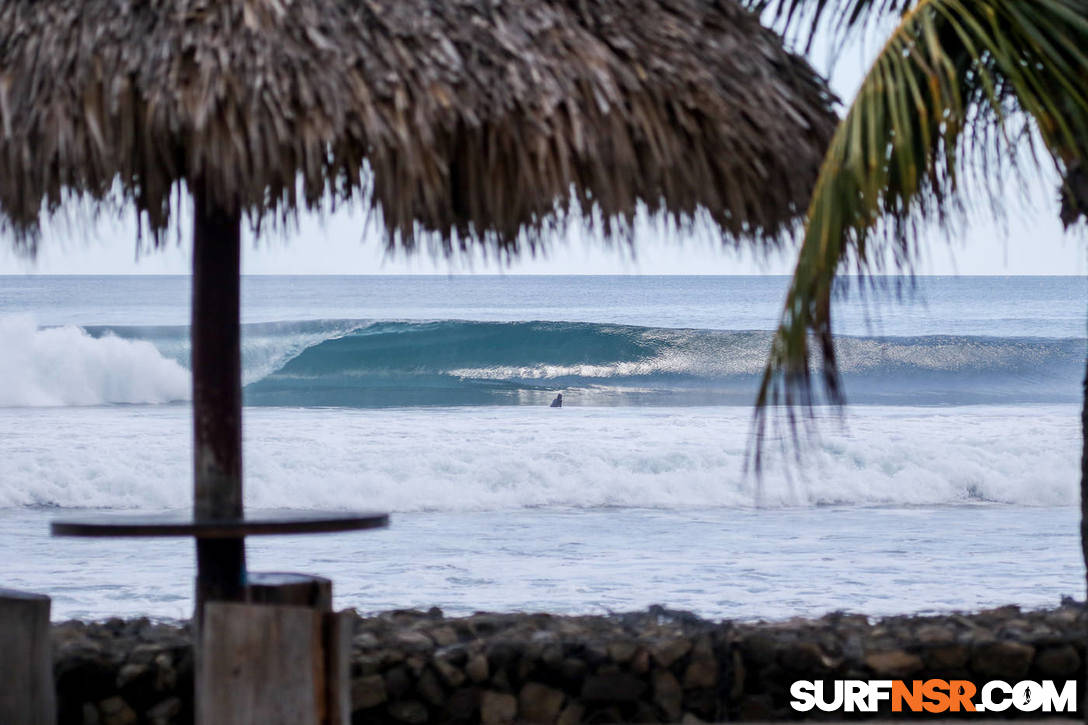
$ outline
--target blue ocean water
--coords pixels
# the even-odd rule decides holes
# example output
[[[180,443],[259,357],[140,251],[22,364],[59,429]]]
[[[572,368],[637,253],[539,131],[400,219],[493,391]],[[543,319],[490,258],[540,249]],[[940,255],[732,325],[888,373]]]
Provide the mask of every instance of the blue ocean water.
[[[394,527],[382,533],[282,542],[259,545],[259,559],[330,576],[339,583],[339,604],[361,608],[439,605],[454,611],[537,608],[576,612],[641,607],[654,601],[711,616],[780,617],[842,608],[877,613],[1053,602],[1082,588],[1076,521],[1080,384],[1085,364],[1087,281],[1084,277],[887,278],[873,290],[853,280],[835,305],[849,408],[844,426],[832,410],[816,410],[819,421],[798,466],[786,440],[769,439],[767,468],[759,479],[745,467],[751,450],[751,404],[789,279],[778,277],[453,277],[246,277],[243,282],[246,496],[249,508],[382,508],[394,512]],[[51,592],[56,616],[187,615],[192,552],[178,543],[126,549],[48,539],[46,521],[60,509],[96,508],[154,511],[187,507],[190,493],[188,277],[0,277],[0,543],[20,556],[1,568],[6,584]],[[917,576],[919,562],[938,568],[962,557],[987,571],[969,591],[938,575]],[[815,568],[840,584],[813,591],[800,573]],[[546,407],[558,391],[564,394],[563,410]]]
[[[252,405],[366,407],[493,405],[539,405],[564,390],[568,405],[750,405],[761,373],[787,280],[773,277],[252,277],[245,280],[243,360],[247,402]],[[839,304],[840,358],[852,402],[891,404],[1049,403],[1076,402],[1084,349],[1084,278],[919,278],[886,280],[885,289],[856,293]],[[70,398],[41,381],[41,392],[30,386],[0,387],[0,404],[170,402],[187,396],[179,374],[188,361],[187,278],[57,278],[8,278],[0,298],[0,316],[11,316],[0,336],[76,350],[97,360],[106,349],[149,365],[147,372],[125,376],[132,389],[118,388],[107,371],[87,370],[104,388],[96,398],[91,380]],[[151,343],[163,359],[147,361],[148,348],[138,342]],[[36,374],[41,365],[32,361],[25,374]]]

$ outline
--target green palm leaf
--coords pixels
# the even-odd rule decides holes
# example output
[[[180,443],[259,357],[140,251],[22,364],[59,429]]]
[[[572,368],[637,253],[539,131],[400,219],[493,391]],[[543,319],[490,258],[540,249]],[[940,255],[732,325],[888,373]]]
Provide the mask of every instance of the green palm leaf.
[[[842,405],[844,397],[832,336],[831,302],[838,273],[851,268],[863,276],[881,268],[886,259],[907,270],[915,257],[919,230],[932,221],[953,223],[965,207],[960,177],[972,169],[996,200],[996,189],[1015,168],[1018,149],[1036,133],[1064,179],[1088,154],[1088,4],[1080,0],[920,0],[906,13],[869,70],[826,155],[809,208],[802,247],[757,400],[755,462],[758,469],[769,406],[784,405],[795,436],[795,409],[813,404],[813,367],[827,400]],[[887,7],[896,3],[859,0],[852,5]]]
[[[840,37],[873,21],[889,16],[906,13],[917,0],[744,0],[744,4],[763,15],[766,20],[787,32],[801,26],[802,35],[807,36],[809,45],[818,28],[826,26]]]

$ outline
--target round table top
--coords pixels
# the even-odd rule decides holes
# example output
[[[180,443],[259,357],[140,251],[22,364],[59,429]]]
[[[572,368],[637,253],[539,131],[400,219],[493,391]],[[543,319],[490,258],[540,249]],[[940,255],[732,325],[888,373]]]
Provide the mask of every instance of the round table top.
[[[177,511],[158,514],[94,514],[86,517],[54,520],[51,525],[51,533],[55,536],[104,537],[158,537],[237,538],[253,535],[274,535],[328,533],[387,527],[389,523],[389,514],[378,512],[281,511],[259,511],[248,514],[241,519],[213,520],[195,520],[191,511]]]

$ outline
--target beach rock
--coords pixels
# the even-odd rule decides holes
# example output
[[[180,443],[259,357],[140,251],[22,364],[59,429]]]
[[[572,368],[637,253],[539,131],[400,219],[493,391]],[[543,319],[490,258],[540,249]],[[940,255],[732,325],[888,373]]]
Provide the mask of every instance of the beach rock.
[[[487,657],[481,654],[471,657],[468,661],[465,667],[465,672],[472,681],[478,684],[487,681],[489,674],[489,665]]]
[[[395,637],[395,642],[399,647],[408,652],[423,652],[432,650],[435,645],[433,640],[424,633],[419,631],[406,631],[397,633]]]
[[[54,675],[58,690],[75,701],[94,701],[115,688],[117,672],[122,658],[107,650],[105,646],[92,638],[84,636],[76,636],[63,640],[54,650]]]
[[[420,725],[429,721],[429,714],[426,706],[417,701],[411,700],[402,700],[396,702],[390,703],[387,709],[391,717],[400,722],[407,723],[411,725]]]
[[[406,658],[404,662],[410,671],[412,676],[418,678],[422,674],[426,667],[428,662],[428,657],[419,654],[415,654]]]
[[[660,669],[654,671],[652,676],[653,694],[653,702],[660,707],[670,722],[678,721],[683,713],[683,691],[677,678],[668,670]]]
[[[159,703],[146,711],[145,716],[149,725],[171,725],[180,713],[182,708],[182,704],[180,699],[176,697],[171,697]]]
[[[942,644],[950,643],[955,641],[955,631],[952,627],[945,625],[928,624],[918,628],[915,633],[915,638],[918,642],[929,645]]]
[[[357,654],[352,657],[352,676],[371,675],[381,671],[381,657],[370,654],[363,655]]]
[[[525,681],[531,677],[540,662],[527,652],[518,660],[516,670],[516,681]]]
[[[752,631],[743,641],[740,645],[755,667],[761,667],[777,661],[777,644],[770,634],[757,631]]]
[[[389,667],[395,664],[406,662],[409,656],[404,650],[393,648],[383,649],[378,651],[380,662],[382,667]]]
[[[711,657],[706,655],[693,658],[685,671],[683,685],[685,689],[702,688],[707,688],[716,686],[718,678],[718,662]]]
[[[359,710],[371,708],[384,703],[387,699],[385,683],[381,675],[374,674],[355,679],[351,683],[350,697],[352,710]]]
[[[93,703],[83,703],[81,707],[81,718],[78,722],[82,725],[100,725],[101,720],[97,706]]]
[[[514,642],[503,640],[489,643],[486,650],[487,659],[490,670],[493,673],[503,670],[509,665],[514,664],[520,659],[520,649]]]
[[[638,646],[635,642],[629,641],[617,641],[609,644],[607,650],[609,657],[614,661],[621,664],[626,664],[632,659],[638,650]]]
[[[421,611],[390,612],[355,621],[351,673],[351,704],[356,722],[481,722],[486,712],[489,722],[680,722],[687,714],[707,721],[791,719],[789,685],[806,675],[835,679],[957,678],[981,682],[991,679],[1073,679],[1084,668],[1083,637],[1088,615],[1080,603],[1065,603],[1061,608],[1035,612],[1006,607],[981,613],[871,619],[858,615],[832,614],[813,621],[714,623],[661,609],[619,615],[570,617],[509,614],[440,619]],[[191,721],[193,666],[189,627],[117,619],[102,623],[57,623],[52,629],[58,697],[58,722],[64,725],[181,725]]]
[[[907,677],[924,668],[924,661],[917,655],[900,650],[893,650],[884,652],[872,652],[865,656],[865,663],[877,676],[899,679]]]
[[[550,725],[556,722],[562,708],[565,698],[564,692],[534,682],[530,682],[523,686],[518,698],[518,722],[533,723],[546,723]]]
[[[141,679],[147,679],[152,669],[146,664],[126,664],[120,668],[116,680],[116,685],[118,689],[123,689],[129,685]]]
[[[609,655],[607,646],[603,643],[595,640],[591,640],[584,643],[581,654],[591,667],[597,667],[609,664],[613,664]],[[582,636],[586,636],[584,632]]]
[[[560,671],[563,677],[570,681],[581,680],[589,669],[587,663],[580,659],[571,657],[564,660],[560,666]]]
[[[730,693],[729,696],[731,700],[736,701],[741,697],[744,691],[746,671],[742,657],[739,651],[733,650],[732,654],[731,681]]]
[[[718,711],[718,700],[716,690],[703,687],[702,689],[686,690],[684,697],[684,709],[700,716],[706,719],[716,719],[715,715]]]
[[[492,688],[503,692],[507,692],[511,690],[510,680],[505,670],[501,670],[493,674],[489,681]]]
[[[646,702],[641,700],[634,704],[633,708],[623,712],[630,722],[644,724],[657,723],[661,722],[657,708]]]
[[[923,650],[922,655],[926,667],[941,674],[946,674],[950,671],[958,670],[966,665],[970,655],[968,648],[962,645],[953,644],[951,645],[934,647]]]
[[[430,630],[429,635],[437,645],[445,647],[458,643],[459,639],[453,628],[448,626],[443,626]]]
[[[178,672],[174,666],[173,659],[168,653],[162,653],[157,655],[154,661],[154,672],[155,676],[154,680],[153,689],[157,692],[169,692],[174,690],[177,686]]]
[[[422,698],[435,707],[440,707],[444,704],[446,697],[443,689],[439,682],[434,670],[427,668],[420,676],[416,684],[416,691]]]
[[[559,637],[557,633],[549,630],[539,630],[532,633],[530,637],[530,643],[534,645],[545,645],[555,643],[559,641]]]
[[[823,673],[838,666],[841,661],[826,654],[818,643],[809,641],[792,643],[783,650],[777,659],[784,668],[797,672],[810,673]]]
[[[762,722],[774,719],[774,709],[770,695],[749,695],[742,699],[740,707],[740,719],[745,721],[756,722]]]
[[[585,709],[580,703],[571,703],[562,711],[555,725],[579,725],[584,721]]]
[[[454,688],[459,687],[465,682],[465,673],[446,659],[437,657],[432,661],[435,668],[445,684]]]
[[[620,672],[616,673],[598,674],[589,676],[586,680],[581,693],[582,699],[591,702],[632,702],[637,701],[646,689],[646,683],[632,674]]]
[[[481,721],[483,725],[507,725],[514,722],[517,714],[517,699],[512,695],[489,690],[482,693],[480,703]]]
[[[155,658],[164,653],[164,649],[159,644],[136,644],[128,654],[127,661],[131,665],[149,664],[153,662]]]
[[[408,693],[411,688],[412,680],[407,667],[401,665],[392,668],[387,671],[384,676],[384,682],[386,691],[389,697],[393,699],[399,699]]]
[[[475,714],[478,708],[479,698],[477,690],[468,688],[462,688],[453,691],[446,703],[444,715],[447,720],[455,722],[477,721]]]
[[[459,642],[451,645],[444,646],[436,650],[433,656],[437,659],[447,662],[458,667],[464,666],[469,656],[469,648],[464,644]]]
[[[971,661],[974,671],[985,677],[1013,682],[1023,678],[1031,664],[1035,651],[1033,646],[1010,641],[995,641],[976,646],[973,651]]]
[[[137,714],[119,695],[102,700],[98,704],[101,725],[136,725],[139,719]]]
[[[677,638],[658,642],[651,646],[650,651],[655,661],[661,666],[667,668],[689,652],[692,645],[689,640],[682,638]]]
[[[1039,651],[1034,660],[1035,667],[1044,677],[1054,679],[1075,677],[1081,665],[1081,659],[1076,650],[1072,645],[1067,644],[1054,647],[1048,647]]]

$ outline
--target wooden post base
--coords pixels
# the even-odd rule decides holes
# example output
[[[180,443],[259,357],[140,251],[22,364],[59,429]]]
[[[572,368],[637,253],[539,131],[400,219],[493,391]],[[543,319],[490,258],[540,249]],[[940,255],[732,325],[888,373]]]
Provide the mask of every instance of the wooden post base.
[[[50,598],[43,595],[0,589],[0,723],[17,723],[21,725],[56,725],[56,711],[52,656],[50,638]]]
[[[331,583],[326,579],[295,574],[251,574],[247,603],[206,602],[199,638],[196,692],[198,725],[348,725],[350,721],[349,670],[351,623],[348,615],[331,612]]]

